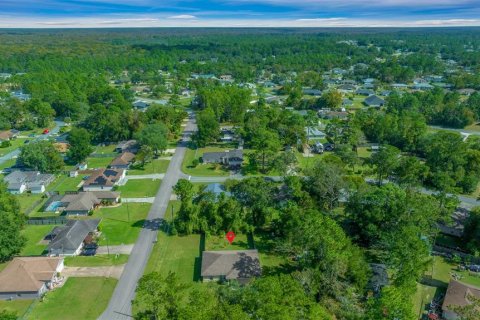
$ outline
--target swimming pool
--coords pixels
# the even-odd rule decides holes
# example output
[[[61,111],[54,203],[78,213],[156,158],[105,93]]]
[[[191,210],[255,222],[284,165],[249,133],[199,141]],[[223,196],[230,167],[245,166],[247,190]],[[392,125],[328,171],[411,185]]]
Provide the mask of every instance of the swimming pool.
[[[58,209],[62,204],[62,202],[60,201],[53,201],[53,202],[49,204],[45,210],[47,212],[54,212],[58,211]]]

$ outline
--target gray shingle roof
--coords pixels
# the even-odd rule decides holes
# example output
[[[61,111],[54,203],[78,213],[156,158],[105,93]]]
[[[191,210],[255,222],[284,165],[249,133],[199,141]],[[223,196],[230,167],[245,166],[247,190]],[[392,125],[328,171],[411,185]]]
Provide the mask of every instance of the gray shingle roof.
[[[76,251],[80,246],[89,233],[95,231],[99,224],[101,220],[99,219],[89,219],[87,220],[69,220],[67,223],[50,243],[48,246],[48,251],[51,253],[59,253]]]
[[[258,252],[257,250],[241,250],[237,251],[204,251],[202,255],[202,260],[201,277],[217,277],[221,276],[226,278],[227,280],[234,279],[246,279],[259,276],[261,275],[261,267]]]

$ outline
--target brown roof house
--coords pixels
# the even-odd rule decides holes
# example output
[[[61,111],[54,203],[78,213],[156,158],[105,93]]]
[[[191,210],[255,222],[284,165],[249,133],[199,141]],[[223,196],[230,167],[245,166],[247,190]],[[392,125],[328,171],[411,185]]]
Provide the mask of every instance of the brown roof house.
[[[126,172],[122,169],[100,169],[93,172],[83,185],[83,191],[112,191],[113,187],[121,182],[125,179]]]
[[[57,277],[64,267],[64,263],[63,258],[53,257],[17,257],[12,260],[0,274],[0,300],[31,299],[40,297],[46,292],[54,287],[60,281]]]
[[[8,141],[18,136],[18,131],[16,130],[7,130],[5,131],[0,131],[0,142],[4,141]]]
[[[135,157],[135,154],[130,152],[123,152],[118,156],[109,164],[109,168],[116,169],[128,169],[130,165],[133,161]]]
[[[260,276],[262,272],[258,252],[257,250],[241,250],[233,251],[204,251],[202,255],[201,277],[203,281],[222,281],[237,280],[241,283],[247,283],[252,277],[256,277]]]
[[[471,297],[475,298],[480,299],[480,288],[473,286],[465,284],[455,280],[451,280],[448,287],[444,300],[442,307],[442,315],[444,319],[449,320],[453,320],[460,319],[459,315],[454,311],[453,312],[452,307],[461,307],[466,306],[472,304]],[[478,311],[480,314],[480,309]]]

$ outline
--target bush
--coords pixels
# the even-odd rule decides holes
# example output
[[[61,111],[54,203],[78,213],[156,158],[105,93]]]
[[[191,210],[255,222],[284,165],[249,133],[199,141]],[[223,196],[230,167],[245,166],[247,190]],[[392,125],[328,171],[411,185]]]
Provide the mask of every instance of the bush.
[[[7,140],[3,141],[2,141],[0,145],[0,148],[6,148],[10,146],[11,146],[11,142]]]

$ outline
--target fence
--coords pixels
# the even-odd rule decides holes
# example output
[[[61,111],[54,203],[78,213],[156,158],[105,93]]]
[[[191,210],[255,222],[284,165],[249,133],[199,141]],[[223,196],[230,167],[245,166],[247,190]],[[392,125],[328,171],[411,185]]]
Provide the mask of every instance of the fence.
[[[442,246],[438,245],[434,245],[433,248],[433,252],[434,252],[452,255],[456,255],[460,257],[464,262],[467,261],[474,264],[480,264],[480,257],[476,257],[472,255],[466,253],[455,249]]]
[[[65,224],[70,220],[64,217],[51,217],[49,218],[31,218],[27,220],[27,224],[30,225],[60,225]]]

